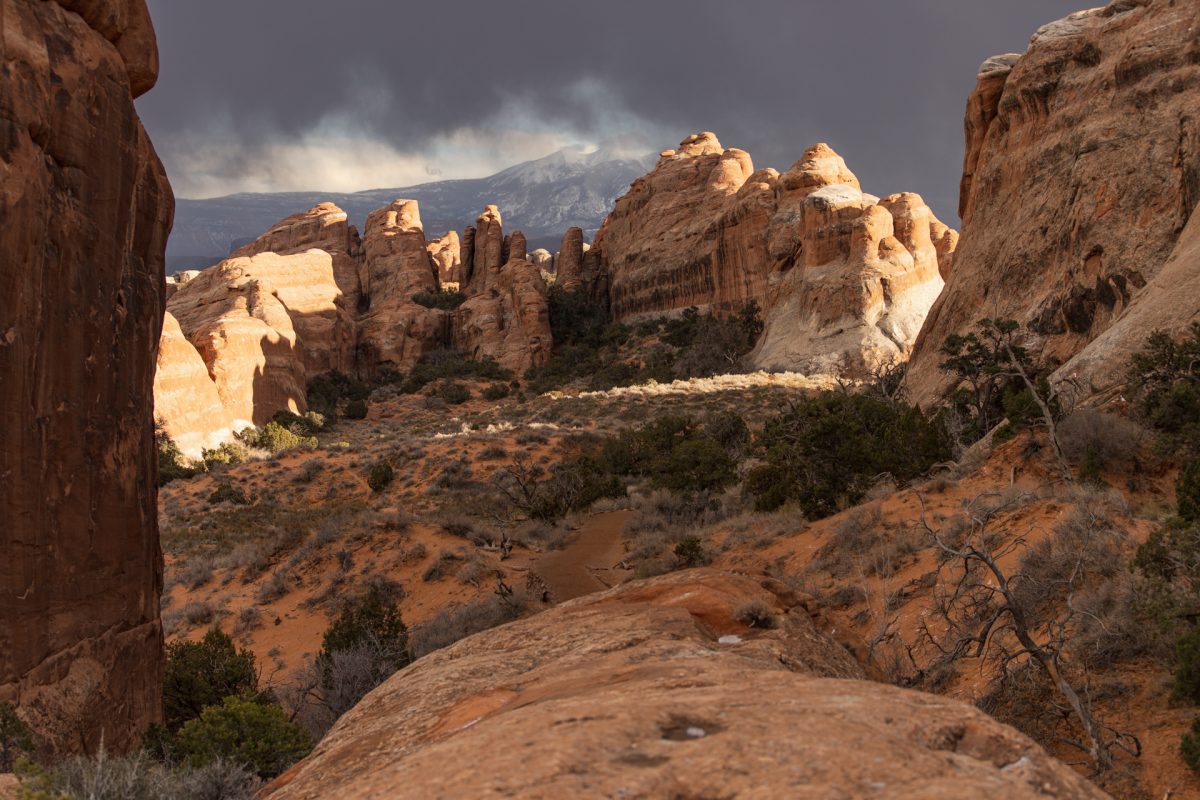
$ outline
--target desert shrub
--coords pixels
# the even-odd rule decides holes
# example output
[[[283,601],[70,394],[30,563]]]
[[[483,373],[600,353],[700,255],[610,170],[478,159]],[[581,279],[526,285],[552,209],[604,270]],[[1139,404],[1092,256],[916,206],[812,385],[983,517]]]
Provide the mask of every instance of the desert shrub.
[[[951,334],[942,344],[940,352],[944,358],[940,366],[957,378],[956,387],[949,398],[949,410],[964,423],[963,436],[966,444],[979,440],[1007,415],[1013,432],[1031,420],[1037,411],[1031,394],[1015,370],[1018,365],[1035,378],[1028,351],[1017,342],[1019,323],[1013,320],[985,319],[979,322],[975,331],[964,334]]]
[[[1193,625],[1191,629],[1184,633],[1176,642],[1176,652],[1177,664],[1173,674],[1172,692],[1175,699],[1193,704],[1200,704],[1200,625]]]
[[[700,539],[694,536],[688,536],[676,544],[673,550],[677,563],[683,568],[692,568],[707,565],[711,560]]]
[[[179,580],[191,589],[197,589],[208,583],[211,579],[215,568],[215,561],[211,556],[199,555],[189,560],[179,572]]]
[[[176,444],[161,426],[156,424],[154,435],[158,459],[158,486],[164,486],[174,480],[194,477],[198,472],[183,455]]]
[[[228,696],[220,704],[206,707],[198,717],[188,721],[179,729],[174,745],[176,755],[190,767],[198,767],[222,759],[245,765],[247,769],[264,778],[275,777],[312,750],[313,743],[308,734],[290,721],[281,707],[235,696]]]
[[[511,389],[508,384],[497,382],[489,385],[482,390],[481,395],[485,400],[494,402],[508,397],[511,393]]]
[[[274,454],[301,448],[310,449],[317,447],[318,441],[315,436],[305,437],[299,436],[276,421],[272,421],[250,438],[246,443],[251,446]]]
[[[492,483],[507,502],[529,518],[553,524],[571,511],[582,511],[601,498],[625,497],[626,490],[621,481],[606,468],[602,462],[591,455],[585,454],[552,467],[550,472],[535,463],[525,453],[517,453],[510,464],[499,469],[493,474]]]
[[[680,348],[674,360],[673,371],[676,378],[683,379],[741,372],[743,358],[754,346],[763,329],[759,306],[752,301],[733,316],[722,319],[711,314],[701,315],[693,308],[687,309],[681,317],[668,321],[663,341]]]
[[[553,342],[568,345],[583,344],[595,348],[623,341],[628,338],[628,329],[624,326],[611,324],[606,310],[583,291],[568,292],[557,286],[551,286],[547,294],[548,310]]]
[[[751,439],[751,433],[744,419],[737,412],[728,411],[714,414],[705,420],[703,426],[703,431],[706,436],[714,440],[734,456],[740,454],[745,450]]]
[[[889,473],[896,482],[908,482],[926,473],[932,465],[950,457],[949,439],[942,424],[928,420],[915,408],[865,395],[828,392],[796,401],[789,410],[767,422],[760,440],[764,464],[751,471],[743,485],[759,511],[775,510],[790,500],[798,502],[808,518],[824,517],[858,503],[879,475]]]
[[[440,381],[435,390],[436,395],[448,405],[460,405],[467,402],[471,399],[471,392],[466,386],[456,381],[448,380]]]
[[[34,746],[32,737],[27,727],[17,714],[15,708],[9,703],[0,703],[0,774],[12,772],[17,760],[32,753]]]
[[[261,583],[255,595],[256,602],[263,604],[272,603],[286,596],[290,590],[290,586],[286,569],[281,568],[274,571],[269,578]]]
[[[315,411],[310,411],[301,416],[286,410],[282,410],[275,413],[272,420],[298,436],[312,436],[328,428],[324,415]]]
[[[303,691],[297,706],[297,716],[303,726],[316,736],[320,736],[342,715],[396,671],[408,663],[408,631],[401,618],[396,599],[402,590],[398,584],[378,580],[371,583],[365,594],[350,600],[331,624],[323,637],[322,649],[302,675]]]
[[[236,505],[248,505],[250,501],[241,487],[235,486],[232,483],[224,482],[219,484],[213,492],[208,496],[208,503],[211,505],[222,503],[230,503]]]
[[[441,609],[435,616],[415,627],[412,636],[412,658],[420,658],[429,653],[448,646],[466,637],[517,619],[525,608],[524,596],[516,595],[507,599],[496,596],[474,600],[462,606]]]
[[[190,625],[209,624],[214,620],[217,610],[210,602],[202,600],[188,602],[181,611],[182,618]]]
[[[177,641],[167,645],[163,689],[164,720],[168,730],[175,731],[186,722],[199,716],[204,707],[220,704],[225,697],[235,696],[260,699],[268,697],[259,691],[256,658],[251,650],[238,650],[228,635],[214,627],[199,642]]]
[[[1176,492],[1178,512],[1179,517],[1188,523],[1200,523],[1200,458],[1185,464],[1176,483]]]
[[[1128,463],[1136,460],[1142,447],[1144,436],[1143,429],[1131,420],[1117,414],[1089,409],[1080,409],[1069,414],[1057,423],[1058,440],[1065,456],[1077,465],[1089,460],[1099,468],[1112,464]]]
[[[487,358],[477,361],[469,359],[453,351],[442,350],[425,354],[412,369],[400,384],[400,390],[406,394],[417,393],[429,384],[439,381],[476,378],[497,381],[506,381],[512,379],[512,373],[499,366],[494,360]]]
[[[230,466],[245,463],[250,457],[249,450],[240,442],[228,442],[214,449],[202,449],[202,460],[208,470],[221,466]]]
[[[49,770],[27,767],[21,777],[22,783],[17,796],[23,800],[187,800],[253,800],[262,781],[239,764],[223,759],[216,759],[201,767],[191,768],[172,767],[156,761],[144,751],[122,758],[110,758],[103,751],[94,758],[78,757],[63,761]]]
[[[333,656],[336,652],[365,648],[373,654],[372,674],[376,680],[374,686],[408,663],[408,630],[402,619],[393,591],[384,586],[372,584],[364,595],[347,603],[325,632],[317,662],[324,673],[330,665]],[[323,684],[329,683],[323,677]]]
[[[684,492],[693,491],[714,491],[731,485],[737,478],[737,463],[718,442],[709,438],[695,438],[678,442],[652,464],[652,477],[655,485],[674,491]]]
[[[355,420],[361,420],[366,418],[368,414],[368,405],[366,400],[360,399],[348,401],[345,407],[343,415],[346,419]]]
[[[300,484],[306,484],[311,483],[320,472],[324,469],[325,463],[321,458],[311,458],[304,462],[293,478],[293,482]]]
[[[465,294],[459,291],[445,291],[425,290],[412,296],[412,302],[430,309],[453,310],[462,305],[467,299]]]
[[[1167,449],[1196,453],[1200,448],[1200,322],[1193,324],[1187,336],[1177,341],[1162,331],[1152,333],[1141,351],[1132,357],[1128,374],[1130,386],[1134,389],[1137,409],[1141,418],[1153,429],[1161,434]]]
[[[774,611],[763,601],[759,599],[754,599],[741,604],[734,611],[734,619],[752,628],[767,629],[775,628],[777,621]]]
[[[307,404],[310,410],[319,413],[328,423],[337,419],[339,403],[344,400],[364,400],[370,395],[371,387],[364,383],[339,372],[334,371],[316,376],[309,381],[306,393]]]
[[[502,446],[497,445],[489,446],[479,453],[479,460],[499,460],[508,457],[508,451]]]
[[[1200,717],[1192,722],[1190,730],[1182,735],[1180,747],[1181,756],[1189,768],[1200,773]]]
[[[368,474],[367,483],[371,490],[377,493],[383,491],[393,482],[395,475],[394,470],[390,463],[384,460],[380,460],[371,466]]]

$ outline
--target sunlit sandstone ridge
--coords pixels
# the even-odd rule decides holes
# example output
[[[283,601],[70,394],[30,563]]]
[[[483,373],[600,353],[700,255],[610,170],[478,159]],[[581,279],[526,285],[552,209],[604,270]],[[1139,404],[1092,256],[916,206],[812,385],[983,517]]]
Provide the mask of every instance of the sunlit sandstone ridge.
[[[135,112],[133,98],[152,88],[159,70],[154,32],[143,0],[0,0],[0,57],[4,74],[0,100],[0,298],[0,571],[0,702],[12,702],[49,747],[60,752],[124,751],[137,745],[146,726],[161,717],[162,636],[157,605],[162,582],[157,523],[151,389],[162,318],[164,249],[174,206],[168,181]]]
[[[861,371],[887,361],[903,360],[952,267],[957,234],[937,220],[917,194],[894,195],[883,200],[865,193],[841,157],[825,144],[814,145],[784,174],[771,169],[755,171],[748,152],[723,148],[714,134],[707,132],[685,138],[678,150],[666,150],[653,170],[631,186],[602,226],[589,253],[597,295],[606,296],[615,319],[673,312],[692,306],[727,312],[755,300],[765,312],[766,330],[752,358],[757,367],[812,372]]]
[[[1057,377],[1072,380],[1083,394],[1106,393],[1122,383],[1128,357],[1156,327],[1175,333],[1200,316],[1200,262],[1196,254],[1197,225],[1195,210],[1200,199],[1200,38],[1200,4],[1170,0],[1118,1],[1045,25],[1033,35],[1028,51],[985,60],[967,105],[965,158],[960,209],[964,227],[952,274],[915,347],[909,373],[910,392],[923,404],[931,404],[947,386],[938,349],[948,334],[968,330],[980,317],[1005,317],[1019,320],[1037,338],[1035,350],[1047,364],[1064,364]]]
[[[170,297],[155,386],[157,418],[184,453],[195,456],[249,424],[264,425],[279,410],[305,411],[305,383],[315,375],[331,371],[368,375],[380,369],[407,370],[429,351],[452,348],[476,358],[489,357],[518,374],[549,359],[551,339],[545,286],[538,267],[526,259],[524,238],[519,231],[505,237],[499,210],[492,205],[463,233],[426,241],[417,201],[401,199],[369,215],[362,236],[337,206],[326,203],[282,221],[227,260],[192,277]],[[455,310],[431,309],[412,300],[415,295],[440,291],[446,284],[459,285],[467,300]]]

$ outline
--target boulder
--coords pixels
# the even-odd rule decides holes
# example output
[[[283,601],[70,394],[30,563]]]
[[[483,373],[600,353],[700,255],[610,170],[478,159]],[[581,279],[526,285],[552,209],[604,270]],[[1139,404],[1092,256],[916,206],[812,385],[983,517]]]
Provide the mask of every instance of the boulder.
[[[543,613],[475,635],[422,658],[388,680],[338,721],[312,754],[263,790],[271,800],[395,797],[751,797],[1026,798],[1099,799],[1107,796],[1020,734],[961,702],[867,681],[847,651],[819,631],[793,591],[774,581],[708,570],[674,573],[565,603]],[[753,602],[775,618],[774,629],[750,628],[738,620],[738,609]]]
[[[0,62],[4,75],[0,101],[0,254],[0,298],[0,513],[0,702],[12,702],[49,749],[61,755],[82,752],[122,753],[137,748],[147,725],[161,719],[163,639],[158,613],[163,571],[158,541],[152,387],[164,300],[164,251],[175,204],[166,176],[136,113],[133,98],[151,88],[157,73],[156,39],[143,0],[0,0]]]
[[[1122,1],[1078,13],[1037,30],[1023,56],[999,56],[984,62],[966,108],[966,148],[960,204],[964,227],[949,280],[915,347],[908,374],[909,392],[920,404],[931,405],[947,390],[950,378],[941,371],[939,348],[948,335],[969,330],[983,317],[1012,318],[1025,325],[1033,352],[1049,367],[1063,364],[1103,337],[1096,351],[1070,368],[1089,390],[1101,390],[1123,375],[1123,365],[1109,360],[1128,348],[1114,346],[1117,338],[1138,344],[1151,332],[1140,325],[1159,321],[1149,307],[1167,303],[1173,329],[1197,315],[1196,295],[1183,293],[1178,256],[1187,250],[1181,238],[1200,198],[1200,137],[1193,119],[1200,104],[1200,65],[1195,32],[1200,26],[1200,6],[1168,0]],[[1128,314],[1118,338],[1103,336]],[[1158,279],[1168,263],[1175,265],[1166,280]]]

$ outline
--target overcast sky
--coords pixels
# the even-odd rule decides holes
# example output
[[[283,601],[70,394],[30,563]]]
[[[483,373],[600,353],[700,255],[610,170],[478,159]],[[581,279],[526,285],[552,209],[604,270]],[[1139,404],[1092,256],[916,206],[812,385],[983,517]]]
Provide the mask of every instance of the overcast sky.
[[[208,197],[240,191],[353,190],[404,186],[442,178],[482,176],[572,144],[592,146],[615,141],[641,153],[673,147],[689,132],[714,130],[724,145],[748,149],[757,165],[785,169],[812,143],[825,140],[840,152],[871,194],[919,191],[945,220],[954,224],[962,149],[962,112],[979,63],[992,54],[1023,51],[1034,29],[1086,5],[1080,0],[609,0],[585,3],[568,0],[443,0],[432,2],[381,0],[149,0],[163,61],[158,87],[137,104],[180,197]]]

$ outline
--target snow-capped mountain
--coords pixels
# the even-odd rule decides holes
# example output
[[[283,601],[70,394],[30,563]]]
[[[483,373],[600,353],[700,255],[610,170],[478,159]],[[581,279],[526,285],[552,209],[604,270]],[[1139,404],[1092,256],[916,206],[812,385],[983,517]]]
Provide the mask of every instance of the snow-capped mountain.
[[[350,194],[315,192],[244,194],[201,200],[178,199],[174,227],[167,247],[167,272],[206,267],[225,258],[231,250],[259,236],[277,221],[326,200],[338,204],[361,230],[368,214],[398,198],[417,199],[427,236],[431,237],[472,224],[486,203],[499,205],[506,231],[523,230],[531,248],[543,247],[554,250],[567,227],[580,226],[590,239],[618,198],[633,180],[653,167],[655,155],[636,156],[613,146],[589,152],[569,147],[537,160],[521,163],[486,178],[433,182],[410,187],[369,190]]]

